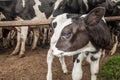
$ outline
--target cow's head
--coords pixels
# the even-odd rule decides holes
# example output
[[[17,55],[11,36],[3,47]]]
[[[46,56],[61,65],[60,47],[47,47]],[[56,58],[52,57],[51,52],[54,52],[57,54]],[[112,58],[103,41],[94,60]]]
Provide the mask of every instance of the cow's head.
[[[77,17],[79,16],[75,17],[77,16],[70,18],[66,19],[66,21],[65,21],[60,25],[56,26],[57,27],[54,30],[53,37],[52,35],[51,42],[51,49],[54,55],[60,56],[65,55],[72,55],[80,52],[80,50],[81,52],[83,48],[86,48],[86,45],[89,44],[89,34],[87,30],[87,27],[92,27],[99,26],[97,25],[104,15],[105,13],[105,9],[101,7],[99,7],[94,9],[85,16]],[[59,23],[55,24],[57,25]]]

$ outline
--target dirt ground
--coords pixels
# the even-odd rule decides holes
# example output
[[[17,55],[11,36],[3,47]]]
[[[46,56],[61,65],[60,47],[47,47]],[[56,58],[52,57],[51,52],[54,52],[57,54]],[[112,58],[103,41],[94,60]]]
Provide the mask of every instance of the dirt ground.
[[[12,56],[8,55],[12,52],[13,49],[0,49],[0,80],[46,80],[47,66],[46,60],[47,54],[48,49],[38,48],[35,50],[31,50],[30,46],[29,48],[28,46],[26,52],[26,57],[22,58],[18,58],[18,56]],[[72,80],[71,77],[72,65],[73,67],[72,57],[65,57],[67,65],[69,72],[70,73],[66,75],[62,73],[62,71],[61,66],[57,57],[55,57],[53,64],[53,80]],[[85,64],[84,66],[83,64],[84,74],[83,79],[81,80],[90,80],[89,65],[90,64]],[[109,59],[109,55],[108,57],[102,58],[103,59],[99,62],[101,63],[100,66],[102,66],[102,65],[105,61]]]

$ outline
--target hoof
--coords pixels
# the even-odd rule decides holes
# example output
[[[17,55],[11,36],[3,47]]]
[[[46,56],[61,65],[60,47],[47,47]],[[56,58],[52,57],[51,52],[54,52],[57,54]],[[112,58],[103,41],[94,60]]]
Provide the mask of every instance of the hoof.
[[[20,53],[19,58],[21,58],[25,57],[25,54],[21,54]]]
[[[71,73],[67,72],[63,74],[68,75]]]
[[[36,46],[32,46],[32,50],[35,50],[36,48]]]
[[[115,53],[115,51],[110,51],[109,53],[110,55],[114,55]]]
[[[9,55],[18,55],[18,53],[17,52],[13,52]]]
[[[105,58],[106,55],[104,54],[102,54],[101,58]]]

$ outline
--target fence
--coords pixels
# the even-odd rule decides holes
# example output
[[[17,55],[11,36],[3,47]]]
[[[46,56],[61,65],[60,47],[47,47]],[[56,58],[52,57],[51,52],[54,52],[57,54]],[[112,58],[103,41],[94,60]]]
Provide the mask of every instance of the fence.
[[[44,21],[40,20],[39,21],[37,20],[31,20],[17,21],[0,21],[0,27],[16,27],[29,26],[33,26],[42,25],[46,25],[51,23],[52,19],[49,19]],[[120,20],[120,16],[112,16],[110,17],[105,17],[106,22],[107,21],[111,21]]]

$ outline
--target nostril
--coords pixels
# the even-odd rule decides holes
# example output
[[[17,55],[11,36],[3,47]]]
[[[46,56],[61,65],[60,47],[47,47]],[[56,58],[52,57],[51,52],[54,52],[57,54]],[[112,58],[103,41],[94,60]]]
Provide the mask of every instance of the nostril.
[[[53,48],[52,51],[53,52],[54,52]]]

